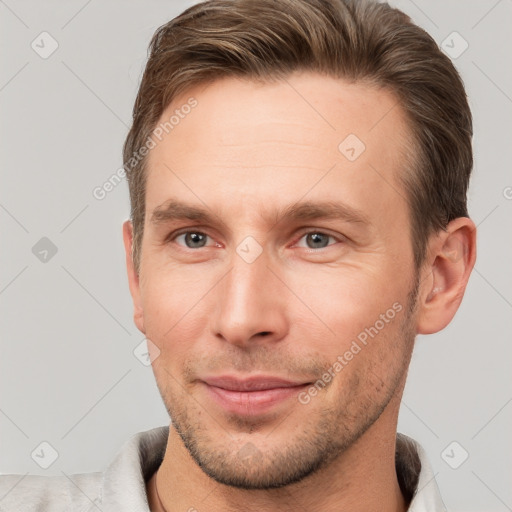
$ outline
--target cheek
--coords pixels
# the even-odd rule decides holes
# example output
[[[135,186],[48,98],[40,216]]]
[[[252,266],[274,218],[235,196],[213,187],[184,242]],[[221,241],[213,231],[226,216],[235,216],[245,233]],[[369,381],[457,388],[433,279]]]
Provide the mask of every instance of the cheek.
[[[408,344],[407,331],[403,329],[405,309],[401,309],[397,312],[391,308],[377,320],[368,322],[361,328],[352,328],[352,334],[340,335],[336,344],[324,350],[330,350],[332,362],[330,368],[324,375],[323,379],[331,379],[332,383],[327,391],[326,398],[335,408],[341,399],[347,405],[347,411],[358,411],[366,408],[369,410],[377,404],[384,403],[396,387],[402,377],[407,365],[410,344]]]
[[[198,270],[193,277],[190,271],[181,271],[174,269],[155,266],[147,275],[141,287],[141,295],[144,313],[144,320],[147,338],[151,339],[159,348],[164,359],[168,358],[168,354],[172,351],[172,360],[178,360],[194,345],[194,340],[198,340],[206,327],[206,323],[209,317],[206,310],[207,302],[204,298],[207,291],[211,288],[208,284],[205,274],[201,273],[205,278],[198,279]]]
[[[302,296],[307,308],[297,300],[292,303],[291,329],[301,341],[301,350],[318,355],[325,364],[325,371],[321,380],[328,384],[327,400],[331,400],[335,403],[350,390],[349,394],[356,396],[366,395],[370,401],[385,394],[400,373],[406,353],[402,328],[405,319],[407,294],[404,283],[398,288],[397,284],[381,278],[381,275],[360,269],[333,269],[307,274],[307,282],[304,274],[296,277],[292,288],[303,290]]]
[[[339,268],[330,269],[315,269],[289,276],[290,289],[302,291],[296,294],[299,300],[290,301],[292,316],[299,325],[324,332],[322,353],[331,346],[330,352],[344,350],[347,343],[360,337],[362,341],[368,336],[366,329],[377,326],[378,332],[390,329],[403,315],[407,293],[403,284],[384,278],[387,274],[383,272],[373,272],[368,268]]]

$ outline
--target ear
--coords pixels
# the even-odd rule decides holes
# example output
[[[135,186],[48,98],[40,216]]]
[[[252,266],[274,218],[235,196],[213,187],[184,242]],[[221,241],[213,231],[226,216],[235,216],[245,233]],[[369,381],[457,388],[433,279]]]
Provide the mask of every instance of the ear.
[[[476,257],[476,226],[469,218],[459,217],[449,223],[446,229],[432,238],[427,249],[427,260],[422,270],[422,279],[418,301],[417,330],[418,334],[429,334],[437,332],[446,327],[453,318],[461,303],[469,277],[474,265]]]
[[[128,220],[123,223],[123,235],[126,257],[126,262],[129,285],[129,287],[134,306],[134,321],[138,329],[144,334],[145,333],[143,308],[141,299],[139,277],[134,264],[132,256],[133,236],[133,226],[131,221]]]

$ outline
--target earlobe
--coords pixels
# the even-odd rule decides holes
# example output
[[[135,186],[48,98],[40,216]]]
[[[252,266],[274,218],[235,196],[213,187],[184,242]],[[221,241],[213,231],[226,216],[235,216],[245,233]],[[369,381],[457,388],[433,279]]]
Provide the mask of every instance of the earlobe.
[[[129,287],[133,302],[134,308],[134,321],[138,329],[145,335],[144,317],[141,297],[139,275],[136,271],[132,256],[133,238],[133,226],[131,221],[128,220],[123,223],[123,238],[125,249],[125,255]]]
[[[439,331],[448,325],[453,318],[461,303],[468,280],[476,259],[476,225],[468,218],[457,218],[450,222],[445,230],[438,234],[429,243],[427,266],[424,270],[419,297],[417,324],[417,333],[422,334],[431,334]]]

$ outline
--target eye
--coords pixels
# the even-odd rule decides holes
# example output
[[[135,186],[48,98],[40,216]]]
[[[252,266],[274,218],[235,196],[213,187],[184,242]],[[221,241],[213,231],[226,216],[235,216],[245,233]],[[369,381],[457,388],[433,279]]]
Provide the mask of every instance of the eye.
[[[206,246],[207,239],[209,238],[207,234],[197,231],[188,231],[177,235],[171,239],[175,241],[180,245],[184,245],[188,248],[193,249],[201,248]],[[184,242],[178,242],[181,238]]]
[[[321,232],[316,231],[312,231],[303,235],[297,244],[300,247],[305,247],[311,249],[321,249],[326,247],[330,245],[329,240],[334,240],[335,244],[338,240],[334,236]],[[300,244],[303,239],[306,245]]]

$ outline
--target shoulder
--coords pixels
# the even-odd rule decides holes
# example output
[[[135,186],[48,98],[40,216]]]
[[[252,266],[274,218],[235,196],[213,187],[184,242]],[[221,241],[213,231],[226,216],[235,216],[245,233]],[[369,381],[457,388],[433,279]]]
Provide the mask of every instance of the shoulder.
[[[135,434],[125,443],[105,470],[101,472],[73,474],[62,473],[58,476],[38,476],[27,474],[12,474],[0,475],[0,512],[97,512],[101,510],[135,510],[139,512],[148,511],[145,483],[163,461],[169,429],[168,425]]]
[[[70,475],[54,476],[18,475],[0,475],[0,512],[84,512],[95,509],[101,498],[101,489],[102,473],[87,473]]]

